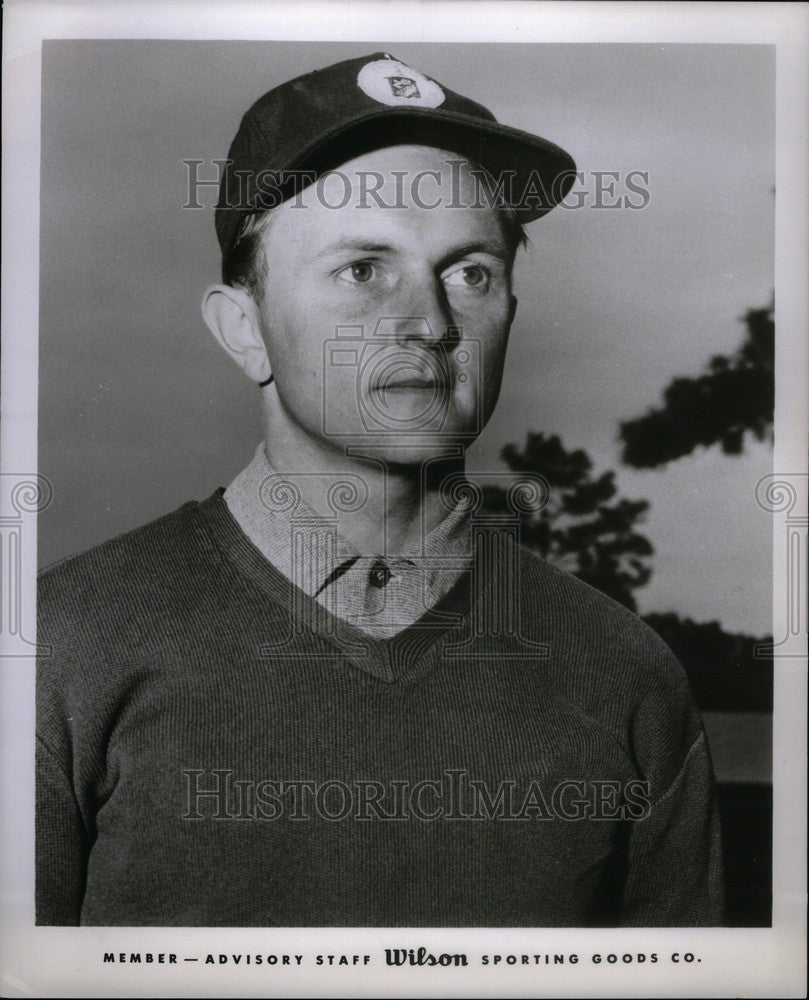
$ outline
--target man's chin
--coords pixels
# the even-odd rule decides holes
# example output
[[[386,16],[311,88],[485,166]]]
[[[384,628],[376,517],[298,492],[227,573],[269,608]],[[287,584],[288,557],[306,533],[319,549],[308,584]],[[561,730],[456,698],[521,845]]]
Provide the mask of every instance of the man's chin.
[[[475,436],[449,433],[417,434],[406,435],[399,432],[389,434],[368,435],[344,442],[346,453],[351,456],[367,458],[384,464],[389,467],[418,467],[442,458],[449,459],[463,459],[466,448],[474,442]]]

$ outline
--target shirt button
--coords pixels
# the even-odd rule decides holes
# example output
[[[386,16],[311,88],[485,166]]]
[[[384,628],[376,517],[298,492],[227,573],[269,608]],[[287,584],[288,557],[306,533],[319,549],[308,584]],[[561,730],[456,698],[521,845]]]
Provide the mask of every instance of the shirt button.
[[[369,581],[372,586],[379,589],[384,588],[392,577],[391,572],[385,563],[381,560],[376,560],[369,571]]]

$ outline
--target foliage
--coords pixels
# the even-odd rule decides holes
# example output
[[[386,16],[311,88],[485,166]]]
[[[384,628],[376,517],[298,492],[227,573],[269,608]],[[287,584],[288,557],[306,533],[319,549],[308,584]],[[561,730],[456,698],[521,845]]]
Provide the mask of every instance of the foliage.
[[[547,437],[541,433],[529,433],[522,449],[511,443],[502,450],[501,457],[513,472],[542,476],[548,484],[549,494],[544,504],[520,512],[522,543],[633,610],[637,607],[632,592],[647,583],[652,573],[648,560],[653,552],[652,544],[635,527],[648,509],[648,501],[618,498],[612,470],[595,477],[589,456],[582,450],[567,451],[558,436]],[[495,486],[484,489],[484,505],[489,513],[511,513],[506,491]]]
[[[726,454],[741,454],[747,434],[761,441],[772,432],[774,401],[774,303],[765,308],[748,310],[743,319],[747,333],[742,345],[732,356],[717,355],[710,360],[705,373],[695,378],[683,377],[675,378],[666,389],[662,406],[637,419],[622,423],[620,431],[623,442],[623,461],[637,468],[653,468],[692,453],[697,446],[707,447],[718,443]]]
[[[742,634],[726,633],[717,621],[697,623],[688,618],[681,618],[673,613],[644,615],[644,621],[658,633],[669,646],[682,664],[688,675],[695,700],[702,710],[743,711],[771,712],[773,707],[773,663],[772,654],[755,656],[755,647],[771,641],[770,636],[758,639]]]

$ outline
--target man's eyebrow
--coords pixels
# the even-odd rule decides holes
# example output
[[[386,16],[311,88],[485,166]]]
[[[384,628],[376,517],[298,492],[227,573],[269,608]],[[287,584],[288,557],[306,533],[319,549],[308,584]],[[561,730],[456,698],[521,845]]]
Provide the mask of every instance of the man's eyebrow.
[[[374,242],[362,239],[341,239],[324,247],[314,255],[314,259],[321,259],[342,252],[379,253],[390,253],[395,252],[395,248],[389,244]]]
[[[321,249],[314,255],[313,259],[317,260],[337,254],[347,252],[370,253],[397,253],[396,248],[390,244],[361,239],[344,238],[334,242]],[[503,260],[508,261],[508,251],[504,244],[498,241],[476,241],[471,243],[461,245],[445,253],[439,262],[439,268],[461,259],[471,253],[485,253]]]
[[[439,266],[443,266],[453,262],[459,260],[472,253],[485,253],[495,257],[504,261],[508,260],[509,255],[505,244],[498,241],[478,241],[460,246],[450,251],[443,256]]]

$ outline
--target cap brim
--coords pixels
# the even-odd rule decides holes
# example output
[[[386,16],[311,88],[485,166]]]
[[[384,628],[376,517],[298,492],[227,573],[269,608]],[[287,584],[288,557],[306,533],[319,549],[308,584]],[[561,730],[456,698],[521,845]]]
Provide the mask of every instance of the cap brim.
[[[457,153],[486,170],[502,188],[506,203],[517,212],[521,222],[530,222],[546,214],[564,198],[574,183],[576,166],[571,156],[557,145],[540,137],[499,123],[440,109],[422,109],[385,107],[343,121],[297,152],[294,161],[284,165],[286,170],[307,169],[319,174],[372,150],[393,145],[410,144],[429,145]]]

